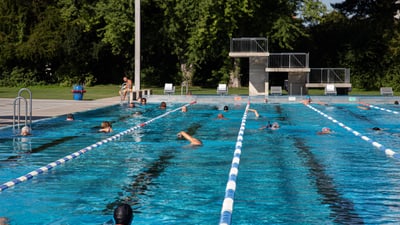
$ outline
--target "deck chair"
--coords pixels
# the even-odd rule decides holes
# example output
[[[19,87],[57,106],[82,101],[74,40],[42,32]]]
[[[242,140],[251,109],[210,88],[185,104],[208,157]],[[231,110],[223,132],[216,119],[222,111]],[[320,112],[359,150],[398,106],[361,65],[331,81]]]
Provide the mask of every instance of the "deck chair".
[[[270,93],[272,95],[282,95],[282,87],[280,86],[271,86]]]
[[[217,94],[221,94],[221,95],[229,93],[228,92],[228,88],[227,84],[219,84],[217,88]]]
[[[380,90],[381,95],[384,96],[393,96],[393,92],[392,87],[381,87]]]
[[[172,83],[165,83],[164,90],[164,94],[169,94],[167,95],[174,94],[175,92],[175,85],[174,87]]]
[[[325,95],[337,95],[337,91],[335,85],[333,84],[327,84],[325,88]]]

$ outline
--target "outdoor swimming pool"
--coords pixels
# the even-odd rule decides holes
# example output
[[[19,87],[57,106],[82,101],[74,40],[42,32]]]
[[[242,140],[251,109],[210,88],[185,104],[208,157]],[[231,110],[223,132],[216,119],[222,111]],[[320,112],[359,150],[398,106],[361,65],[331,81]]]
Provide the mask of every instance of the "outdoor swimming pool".
[[[0,130],[0,185],[30,172],[86,147],[150,120],[157,118],[150,123],[111,141],[95,147],[86,153],[48,171],[0,192],[0,217],[7,217],[12,224],[102,224],[111,220],[114,207],[122,201],[132,205],[134,212],[133,224],[217,224],[220,220],[222,204],[239,130],[246,105],[229,104],[229,112],[222,112],[223,105],[192,104],[186,114],[178,110],[161,117],[166,111],[158,109],[158,103],[132,109],[119,105],[75,114],[75,121],[65,121],[64,117],[41,121],[33,124],[34,135],[27,138],[11,137],[11,129]],[[373,108],[366,110],[359,109],[356,104],[314,105],[310,108],[301,104],[290,103],[286,104],[251,104],[250,107],[258,111],[262,117],[256,118],[252,112],[248,112],[246,121],[231,224],[393,224],[400,220],[400,161],[387,155],[368,141],[355,135],[312,109],[327,115],[387,148],[400,153],[400,129],[398,125],[398,114]],[[202,147],[189,147],[187,141],[177,139],[176,134],[182,130],[189,131],[204,142]],[[96,133],[102,120],[113,121],[113,134]],[[280,130],[259,130],[269,122],[278,122],[281,126]],[[330,127],[334,132],[327,135],[316,134],[324,127]],[[178,108],[185,104],[168,103],[167,111]],[[400,111],[395,105],[378,105],[383,108]],[[144,115],[137,117],[130,116],[136,111],[141,111]],[[218,113],[223,113],[227,120],[216,119]],[[381,127],[383,131],[373,131],[371,127]]]

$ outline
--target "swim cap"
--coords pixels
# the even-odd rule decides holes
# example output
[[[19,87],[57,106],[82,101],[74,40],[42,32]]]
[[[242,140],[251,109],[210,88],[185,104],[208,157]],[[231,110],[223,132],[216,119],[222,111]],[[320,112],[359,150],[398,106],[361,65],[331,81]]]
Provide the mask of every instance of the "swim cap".
[[[21,133],[30,134],[31,132],[31,130],[29,126],[25,126],[21,129]]]
[[[130,225],[131,223],[133,218],[133,214],[131,206],[127,204],[121,204],[121,205],[117,207],[114,211],[114,219],[116,224]]]

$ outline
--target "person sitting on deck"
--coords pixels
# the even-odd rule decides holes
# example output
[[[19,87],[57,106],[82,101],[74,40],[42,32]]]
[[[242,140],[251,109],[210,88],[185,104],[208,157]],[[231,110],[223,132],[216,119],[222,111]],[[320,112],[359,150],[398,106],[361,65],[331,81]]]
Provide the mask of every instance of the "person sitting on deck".
[[[125,100],[126,96],[128,92],[132,92],[132,90],[133,84],[131,79],[129,79],[125,76],[124,75],[123,80],[125,83],[125,85],[122,90],[120,90],[119,94],[124,98],[121,100]]]

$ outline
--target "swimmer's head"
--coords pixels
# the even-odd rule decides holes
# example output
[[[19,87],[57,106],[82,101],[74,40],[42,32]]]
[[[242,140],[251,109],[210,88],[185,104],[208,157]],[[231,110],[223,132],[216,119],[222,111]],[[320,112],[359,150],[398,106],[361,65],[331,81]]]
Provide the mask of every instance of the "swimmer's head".
[[[26,136],[31,134],[31,130],[29,126],[24,126],[21,130],[21,134],[22,136]]]
[[[323,134],[324,133],[329,133],[331,131],[330,128],[324,127],[322,129]]]
[[[131,206],[127,204],[121,204],[121,205],[117,207],[114,211],[114,215],[113,216],[116,224],[119,224],[130,225],[132,221],[133,217],[133,212]]]
[[[71,114],[67,114],[66,120],[70,121],[74,120],[74,116]]]

